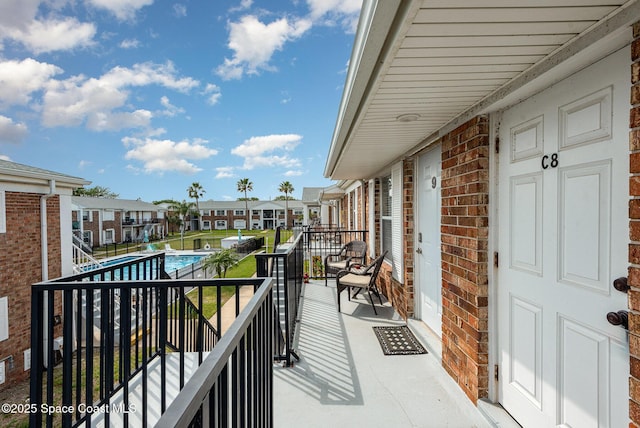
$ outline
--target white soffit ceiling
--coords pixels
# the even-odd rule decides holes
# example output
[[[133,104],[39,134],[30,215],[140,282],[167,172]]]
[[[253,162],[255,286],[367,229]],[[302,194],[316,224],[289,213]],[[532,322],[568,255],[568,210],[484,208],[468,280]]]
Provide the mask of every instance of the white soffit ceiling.
[[[387,37],[384,48],[388,53],[380,58],[383,62],[372,77],[356,72],[355,79],[370,79],[368,89],[360,99],[342,99],[347,108],[359,110],[353,121],[339,120],[339,127],[335,132],[325,174],[334,179],[355,179],[372,177],[454,120],[518,80],[533,69],[564,50],[570,50],[580,38],[596,33],[595,28],[607,27],[602,22],[622,22],[611,17],[636,13],[635,1],[607,0],[424,0],[413,4],[403,22],[394,22],[393,38]],[[398,121],[401,115],[420,115],[416,121]],[[640,16],[626,16],[625,27],[630,19],[640,20]]]

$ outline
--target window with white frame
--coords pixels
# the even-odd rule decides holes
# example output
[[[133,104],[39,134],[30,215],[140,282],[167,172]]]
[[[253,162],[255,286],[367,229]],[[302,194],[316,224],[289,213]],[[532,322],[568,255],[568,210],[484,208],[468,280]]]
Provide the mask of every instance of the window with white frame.
[[[203,230],[211,230],[211,222],[208,220],[204,220],[203,223]]]
[[[245,215],[245,211],[243,210],[235,210],[234,213],[235,216],[241,216]]]
[[[115,216],[114,211],[104,211],[103,214],[103,221],[113,221],[115,220]]]
[[[205,216],[210,216],[211,214],[211,210],[202,210],[202,215]]]
[[[114,229],[107,229],[105,230],[104,231],[104,240],[105,244],[110,244],[114,242],[115,237],[115,233]]]
[[[82,217],[83,221],[87,221],[91,222],[92,220],[92,211],[83,211],[82,213]]]
[[[234,229],[245,229],[246,227],[246,220],[234,220]]]
[[[252,215],[257,216],[261,215],[260,214],[260,211],[258,210],[252,210]]]
[[[6,233],[6,200],[5,191],[0,191],[0,233]]]
[[[215,215],[218,216],[225,216],[226,214],[226,210],[215,210]]]
[[[227,222],[223,220],[218,220],[215,222],[216,228],[216,229],[220,230],[222,229],[226,229]]]
[[[382,237],[381,241],[382,245],[382,252],[387,251],[387,259],[392,260],[392,222],[393,224],[392,212],[393,200],[391,175],[381,178],[381,231]]]
[[[401,283],[404,283],[403,274],[403,248],[402,219],[402,200],[401,196],[402,186],[402,163],[400,162],[392,167],[391,174],[381,180],[381,217],[382,251],[388,251],[386,258],[392,265],[392,276]]]

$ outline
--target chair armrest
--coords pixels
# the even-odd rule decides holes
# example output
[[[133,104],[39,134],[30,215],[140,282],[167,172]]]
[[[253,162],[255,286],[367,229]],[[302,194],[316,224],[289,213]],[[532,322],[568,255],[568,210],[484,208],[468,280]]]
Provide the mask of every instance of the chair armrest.
[[[340,278],[347,275],[348,274],[353,273],[348,269],[343,269],[345,270],[340,270],[336,275],[336,281],[339,282]]]

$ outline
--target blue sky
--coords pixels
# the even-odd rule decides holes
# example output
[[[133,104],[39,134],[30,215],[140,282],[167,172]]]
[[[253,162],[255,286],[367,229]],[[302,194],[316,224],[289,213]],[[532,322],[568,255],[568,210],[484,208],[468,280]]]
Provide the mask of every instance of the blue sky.
[[[249,195],[266,200],[279,196],[278,186],[287,179],[295,188],[294,196],[300,199],[303,187],[325,186],[332,183],[322,175],[343,87],[362,0],[186,0],[173,2],[156,0],[0,0],[0,158],[85,178],[130,200],[187,199],[187,187],[198,181],[206,191],[204,199],[234,200],[241,196],[235,186],[240,178],[250,178],[254,189]]]

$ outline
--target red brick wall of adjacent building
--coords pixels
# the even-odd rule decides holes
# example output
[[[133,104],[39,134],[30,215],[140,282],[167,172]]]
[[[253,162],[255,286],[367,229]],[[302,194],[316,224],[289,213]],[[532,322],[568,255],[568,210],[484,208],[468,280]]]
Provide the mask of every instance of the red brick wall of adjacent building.
[[[0,358],[14,356],[13,370],[5,365],[6,382],[0,386],[2,390],[28,378],[30,371],[24,371],[23,351],[30,349],[30,332],[31,324],[30,313],[31,285],[42,280],[40,210],[40,194],[11,192],[5,192],[6,211],[6,233],[0,234],[0,274],[0,297],[8,296],[9,328],[9,339],[0,342]],[[48,246],[48,272],[49,278],[61,277],[60,218],[59,197],[55,196],[47,200]],[[61,301],[56,301],[56,313],[61,313]]]
[[[442,331],[442,365],[473,402],[488,395],[488,216],[489,190],[489,118],[479,115],[442,138],[442,218],[441,228],[442,250],[442,284],[443,306]]]
[[[631,198],[629,202],[630,232],[628,284],[632,287],[629,291],[629,335],[630,369],[629,390],[630,388],[629,413],[632,421],[630,426],[640,427],[640,23],[636,23],[633,28],[634,41],[631,48],[631,102],[629,143],[630,149],[630,174],[629,189]]]

